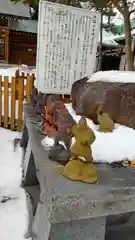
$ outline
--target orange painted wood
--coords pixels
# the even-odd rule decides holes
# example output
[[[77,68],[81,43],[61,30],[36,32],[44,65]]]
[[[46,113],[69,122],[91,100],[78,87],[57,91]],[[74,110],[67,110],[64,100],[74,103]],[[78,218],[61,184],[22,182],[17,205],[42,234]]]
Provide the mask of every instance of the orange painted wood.
[[[2,119],[2,76],[0,76],[0,125],[1,127]]]
[[[8,128],[8,116],[9,104],[9,100],[8,85],[8,81],[9,81],[8,77],[5,76],[4,79],[4,128]]]
[[[15,128],[15,117],[16,103],[16,77],[12,77],[11,82],[11,111],[10,126],[11,130],[14,130]]]
[[[19,132],[20,131],[22,130],[23,118],[23,107],[24,93],[24,79],[20,79],[22,78],[18,79],[19,82],[18,83],[19,86],[18,91],[19,95],[18,93],[18,128],[17,126]]]

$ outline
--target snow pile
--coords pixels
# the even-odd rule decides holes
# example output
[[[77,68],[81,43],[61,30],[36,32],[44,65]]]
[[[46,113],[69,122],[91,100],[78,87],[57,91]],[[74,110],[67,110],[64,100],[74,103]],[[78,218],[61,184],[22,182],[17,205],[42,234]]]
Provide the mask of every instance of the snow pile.
[[[20,76],[23,72],[25,75],[26,76],[28,74],[32,75],[30,74],[35,73],[31,70],[29,70],[28,66],[24,65],[19,65],[21,66],[14,67],[4,68],[0,68],[0,75],[4,76],[8,76],[10,78],[13,76],[15,76],[16,71],[19,70]]]
[[[135,158],[135,149],[134,145],[135,139],[135,130],[132,129],[118,124],[115,124],[115,128],[113,132],[111,133],[100,133],[98,130],[98,126],[94,124],[91,120],[87,119],[87,122],[89,126],[94,132],[96,136],[96,139],[92,146],[92,152],[94,160],[94,162],[108,163],[117,162],[127,158],[130,160],[134,160]],[[42,142],[43,146],[46,147],[53,146],[54,140],[51,138],[46,137]],[[66,104],[66,106],[70,113],[77,122],[79,121],[80,117],[81,116],[77,116],[72,108],[71,104]],[[74,143],[74,138],[73,141]]]
[[[118,43],[113,39],[115,39],[115,35],[111,32],[107,32],[103,27],[102,31],[103,37],[103,41],[102,39],[103,43],[103,44],[110,45],[116,45],[117,47]],[[99,33],[99,37],[98,40],[100,44],[100,35]]]
[[[3,240],[24,240],[23,236],[26,230],[27,226],[27,217],[26,196],[24,191],[21,187],[20,189],[21,177],[21,167],[20,169],[22,154],[21,150],[19,147],[15,153],[13,151],[13,139],[20,133],[11,132],[11,131],[0,128],[0,147],[1,145],[0,154],[0,201],[4,195],[5,196],[13,198],[13,199],[4,203],[0,203],[0,239]]]
[[[10,77],[9,78],[9,82],[11,82],[11,78],[15,76],[17,70],[19,70],[19,72],[20,76],[23,72],[26,77],[28,73],[31,77],[33,73],[36,77],[36,69],[34,69],[30,70],[27,65],[19,65],[21,66],[14,67],[4,68],[0,68],[0,76],[2,76],[2,81],[4,80],[4,76]],[[36,85],[36,80],[34,83],[35,87]],[[26,80],[24,82],[26,85]]]
[[[133,71],[100,71],[95,73],[89,78],[88,82],[104,81],[105,82],[113,82],[130,83],[135,83],[135,72]]]
[[[35,74],[36,77],[36,69],[32,69],[34,70],[31,70],[31,74]]]

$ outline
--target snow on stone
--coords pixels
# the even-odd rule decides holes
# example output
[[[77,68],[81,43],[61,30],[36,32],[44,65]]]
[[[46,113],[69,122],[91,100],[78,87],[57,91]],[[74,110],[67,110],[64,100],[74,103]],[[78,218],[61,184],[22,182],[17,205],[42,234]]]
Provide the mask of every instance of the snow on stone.
[[[118,70],[114,71],[113,70],[111,71],[100,71],[95,73],[89,78],[88,82],[104,81],[105,82],[113,82],[130,83],[135,83],[135,72],[133,71],[116,71]]]
[[[0,239],[3,240],[24,240],[23,234],[24,235],[27,228],[27,217],[26,196],[24,190],[20,187],[21,179],[21,169],[20,167],[21,163],[22,153],[20,148],[19,147],[15,153],[13,150],[13,138],[18,137],[19,133],[11,132],[11,131],[0,128],[0,147],[1,145],[0,154],[0,200],[1,200],[3,196],[11,197],[12,198],[16,198],[11,200],[4,203],[0,203]]]
[[[126,158],[128,158],[130,161],[135,159],[135,149],[134,145],[135,139],[135,130],[132,129],[118,124],[115,124],[115,128],[112,133],[102,133],[98,131],[98,125],[95,125],[92,120],[87,119],[87,122],[89,126],[94,132],[96,136],[96,140],[95,141],[92,145],[92,152],[94,160],[94,162],[107,163],[118,162]],[[73,109],[72,108],[71,104],[66,104],[66,106],[68,110],[75,120],[78,122],[81,116],[77,116]],[[54,140],[51,138],[47,137],[42,141],[42,145],[45,147],[53,146]],[[74,138],[73,141],[74,143]]]
[[[48,150],[52,147],[54,143],[54,139],[47,136],[45,138],[41,140],[41,144],[43,145],[46,150]]]

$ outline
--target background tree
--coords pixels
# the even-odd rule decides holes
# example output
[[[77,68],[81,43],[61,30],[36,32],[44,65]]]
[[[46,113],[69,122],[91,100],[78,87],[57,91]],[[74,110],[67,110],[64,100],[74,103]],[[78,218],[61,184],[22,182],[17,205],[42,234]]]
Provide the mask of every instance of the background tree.
[[[38,8],[39,0],[11,0],[9,1],[16,4],[17,3],[23,3],[24,5],[28,5],[30,14],[32,20],[37,20],[38,18]]]
[[[132,43],[131,29],[131,25],[130,18],[131,14],[135,12],[135,0],[100,0],[91,0],[91,1],[98,9],[98,7],[101,1],[104,8],[111,6],[112,7],[118,8],[117,9],[121,14],[122,15],[124,20],[125,36],[125,47],[127,60],[128,70],[130,71],[134,70],[133,61]]]
[[[135,1],[133,0],[123,0],[117,1],[119,0],[113,0],[113,3],[114,5],[122,15],[124,20],[125,36],[125,47],[127,59],[128,66],[128,70],[132,71],[133,70],[134,70],[133,62],[133,58],[132,43],[131,26],[130,18],[131,14],[135,12]]]
[[[85,1],[88,2],[88,8],[90,9],[94,9],[101,12],[101,17],[100,34],[100,40],[99,53],[98,70],[100,70],[102,65],[102,33],[103,21],[103,17],[104,15],[108,17],[108,25],[110,24],[111,16],[115,16],[115,14],[111,5],[106,2],[106,0],[93,0],[89,1]],[[32,19],[38,19],[38,8],[39,0],[10,0],[10,1],[15,3],[22,2],[24,4],[28,4],[30,8],[30,13]],[[86,0],[79,1],[81,0],[63,0],[65,4],[70,5],[77,7],[82,7],[81,2],[82,2]],[[34,9],[34,13],[32,10],[31,12],[31,8]],[[58,0],[54,0],[52,1],[56,1]],[[60,1],[62,4],[62,0]]]
[[[103,30],[102,32],[104,24],[103,23],[103,16],[106,16],[108,18],[108,22],[107,25],[109,26],[111,23],[111,19],[112,15],[114,17],[116,14],[113,9],[112,3],[109,2],[105,0],[91,0],[90,3],[90,7],[88,8],[92,9],[96,9],[94,10],[97,11],[101,13],[101,17],[100,32],[100,38],[99,53],[98,66],[98,70],[101,70],[102,66],[102,53],[103,37]]]
[[[124,20],[125,34],[125,47],[127,59],[128,70],[132,71],[133,69],[134,71],[133,62],[132,42],[131,29],[131,25],[130,18],[131,14],[135,12],[135,0],[90,0],[88,1],[91,7],[96,9],[96,10],[101,12],[101,29],[102,27],[102,21],[103,17],[102,17],[106,12],[106,14],[110,14],[113,9],[113,7],[117,8],[117,9],[122,15]],[[10,1],[15,3],[20,2],[27,4],[34,9],[35,9],[35,15],[37,14],[38,16],[38,6],[39,0],[10,0]],[[85,2],[88,0],[80,0],[82,1],[76,0],[63,0],[66,4],[75,6],[79,5],[80,7],[80,2]],[[100,36],[102,40],[102,34],[100,30]],[[107,19],[110,19],[110,15],[109,18]],[[55,1],[57,0],[52,0]],[[108,10],[109,8],[109,12]]]
[[[10,2],[17,3],[21,2],[19,3],[21,3],[30,5],[34,7],[35,6],[39,3],[39,0],[10,0]]]

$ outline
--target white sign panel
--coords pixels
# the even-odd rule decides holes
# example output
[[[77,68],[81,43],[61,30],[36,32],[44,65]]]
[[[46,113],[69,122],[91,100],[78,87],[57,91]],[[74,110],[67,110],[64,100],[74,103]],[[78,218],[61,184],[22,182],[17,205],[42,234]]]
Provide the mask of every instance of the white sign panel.
[[[39,6],[38,36],[37,55],[37,87],[39,91],[46,93],[51,93],[70,94],[71,90],[72,83],[82,77],[89,76],[93,73],[95,66],[97,47],[97,43],[99,34],[100,22],[100,14],[92,12],[88,10],[47,2],[41,0]]]

